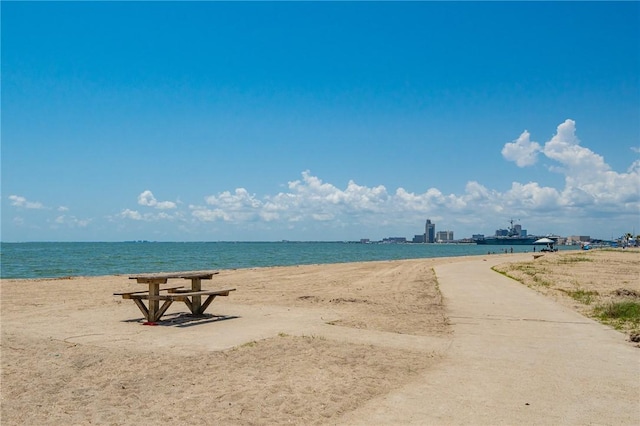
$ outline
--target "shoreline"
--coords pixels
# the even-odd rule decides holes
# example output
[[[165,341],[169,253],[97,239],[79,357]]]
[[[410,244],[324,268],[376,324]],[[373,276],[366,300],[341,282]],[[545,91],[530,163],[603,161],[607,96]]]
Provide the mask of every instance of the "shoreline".
[[[382,244],[376,245],[358,244],[314,243],[165,243],[143,244],[113,243],[36,243],[28,248],[16,246],[3,247],[2,258],[2,279],[16,279],[119,275],[165,271],[224,269],[277,266],[294,266],[306,264],[327,264],[363,261],[422,259],[476,255],[501,254],[510,247],[503,246],[483,246],[412,244]],[[532,248],[527,246],[514,247],[514,254],[522,252],[532,252]],[[575,249],[570,247],[560,251]]]
[[[397,262],[430,261],[437,263],[442,262],[447,263],[477,259],[477,258],[491,256],[511,256],[515,254],[499,253],[493,253],[489,254],[429,257],[419,258],[393,259],[383,260],[368,260],[350,261],[326,263],[303,263],[291,265],[250,266],[233,268],[223,268],[201,269],[204,271],[216,271],[220,272],[235,271],[264,270],[267,271],[271,269],[308,267],[333,266],[353,264],[354,265]],[[128,275],[135,275],[141,273],[172,273],[185,272],[185,270],[159,270],[155,271],[124,273],[97,275],[74,275],[55,277],[12,278],[0,278],[0,282],[31,281],[60,281],[80,279],[94,279],[114,277],[124,277],[128,279]]]

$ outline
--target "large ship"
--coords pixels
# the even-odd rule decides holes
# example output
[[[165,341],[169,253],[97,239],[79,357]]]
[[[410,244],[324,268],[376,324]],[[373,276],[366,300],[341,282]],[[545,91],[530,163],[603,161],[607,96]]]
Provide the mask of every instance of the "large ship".
[[[514,225],[514,221],[510,219],[510,227],[506,230],[497,230],[495,236],[476,238],[474,240],[476,244],[495,245],[531,245],[541,237],[533,235],[526,235],[526,231],[523,231],[518,223]]]

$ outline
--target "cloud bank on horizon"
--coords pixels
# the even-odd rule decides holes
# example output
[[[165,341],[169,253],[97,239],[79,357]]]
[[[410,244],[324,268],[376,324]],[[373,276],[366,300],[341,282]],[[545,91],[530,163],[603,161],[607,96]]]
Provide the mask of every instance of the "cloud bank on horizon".
[[[301,179],[288,182],[286,191],[258,196],[245,187],[212,194],[203,194],[203,203],[184,203],[180,201],[158,201],[151,190],[145,190],[138,195],[137,204],[114,214],[106,211],[103,218],[79,218],[62,214],[47,220],[50,227],[91,227],[101,220],[124,233],[135,230],[134,223],[146,223],[153,234],[170,239],[172,235],[190,235],[192,239],[217,239],[224,227],[228,235],[238,235],[237,240],[256,240],[274,238],[287,238],[292,235],[316,235],[309,239],[330,240],[342,235],[352,239],[363,237],[381,238],[389,235],[374,235],[386,229],[415,229],[418,234],[427,216],[436,221],[446,221],[450,229],[458,230],[456,239],[504,225],[501,220],[515,217],[535,226],[538,233],[557,232],[562,230],[540,228],[545,227],[569,227],[575,218],[591,218],[590,227],[614,218],[623,227],[636,227],[640,210],[640,159],[634,159],[625,172],[614,171],[600,155],[581,145],[576,133],[576,123],[568,118],[557,127],[555,135],[543,144],[533,141],[529,132],[525,130],[518,138],[505,144],[501,152],[504,159],[523,168],[533,166],[543,157],[552,162],[544,167],[550,172],[564,174],[564,188],[542,186],[536,182],[512,182],[509,189],[501,192],[487,187],[476,181],[468,181],[462,194],[445,194],[436,188],[429,188],[423,193],[408,192],[401,187],[392,192],[382,185],[373,187],[361,186],[352,180],[342,189],[315,176],[308,170],[302,172]],[[18,210],[56,210],[20,195],[9,195],[11,205]],[[27,226],[27,220],[23,216],[16,216],[14,226]],[[66,212],[67,207],[57,207],[58,212]],[[638,154],[637,148],[629,147],[630,152]]]

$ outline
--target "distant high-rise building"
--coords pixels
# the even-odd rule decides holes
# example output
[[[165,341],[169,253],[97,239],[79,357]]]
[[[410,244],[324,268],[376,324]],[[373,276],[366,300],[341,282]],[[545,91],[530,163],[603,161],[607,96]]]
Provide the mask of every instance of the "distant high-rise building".
[[[425,232],[425,242],[428,243],[434,243],[435,241],[435,223],[432,223],[430,219],[426,219]]]
[[[436,242],[452,242],[454,239],[453,235],[453,231],[438,231],[436,237]]]
[[[519,224],[514,224],[512,228],[515,235],[520,236],[522,229],[521,225]]]

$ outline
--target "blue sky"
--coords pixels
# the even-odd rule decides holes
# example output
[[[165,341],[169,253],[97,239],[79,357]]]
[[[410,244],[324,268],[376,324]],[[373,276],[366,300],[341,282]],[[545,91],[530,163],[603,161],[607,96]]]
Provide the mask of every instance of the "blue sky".
[[[175,2],[2,2],[2,196],[2,241],[241,240],[356,240],[420,234],[428,217],[436,223],[436,230],[453,230],[457,239],[479,233],[490,235],[514,218],[533,234],[588,235],[605,239],[640,230],[640,2],[557,2],[259,3]]]

